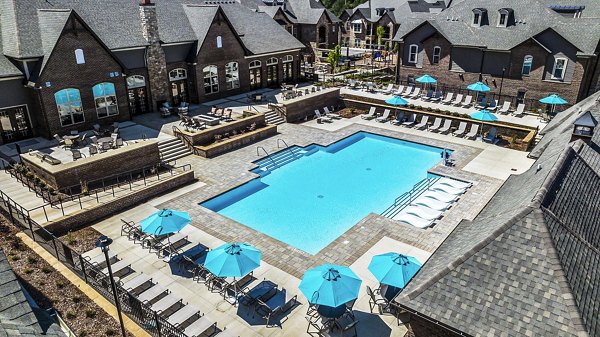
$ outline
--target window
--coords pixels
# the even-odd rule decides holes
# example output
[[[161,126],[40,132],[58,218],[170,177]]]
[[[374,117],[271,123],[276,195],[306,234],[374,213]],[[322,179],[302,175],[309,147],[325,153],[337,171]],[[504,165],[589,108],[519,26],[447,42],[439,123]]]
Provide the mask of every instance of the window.
[[[507,25],[507,13],[502,13],[501,11],[499,18],[498,26],[501,27],[506,27]]]
[[[267,65],[271,65],[276,64],[278,63],[278,59],[276,58],[271,58],[267,60]]]
[[[362,24],[360,23],[352,23],[352,27],[354,32],[357,33],[361,33],[362,29]]]
[[[564,80],[564,75],[567,63],[567,59],[563,58],[556,58],[555,61],[552,73],[552,79]]]
[[[82,49],[76,49],[75,51],[76,63],[79,64],[85,64],[85,59],[84,54]]]
[[[361,39],[359,38],[355,38],[354,41],[354,47],[360,47],[362,42],[361,43]]]
[[[99,83],[93,87],[93,91],[95,103],[96,110],[98,118],[102,118],[110,116],[117,115],[118,111],[117,101],[114,83]]]
[[[480,26],[480,24],[481,14],[476,12],[475,14],[474,12],[473,21],[473,25]]]
[[[226,86],[227,90],[229,90],[236,89],[240,87],[238,62],[231,62],[226,64]]]
[[[222,48],[222,38],[221,36],[217,36],[216,42],[217,44],[217,48]]]
[[[145,87],[146,85],[144,76],[138,75],[133,75],[128,77],[127,77],[126,81],[128,90],[129,89],[137,88],[141,87]]]
[[[256,68],[261,66],[261,62],[257,60],[250,62],[249,67],[250,68]]]
[[[525,76],[529,76],[532,67],[533,57],[530,55],[526,55],[524,58],[522,69],[522,75]]]
[[[433,64],[439,64],[440,60],[441,52],[441,47],[437,46],[435,46],[433,50],[433,54],[432,61]]]
[[[213,65],[210,65],[203,68],[204,88],[206,94],[210,94],[215,93],[219,91],[218,78],[217,66]]]
[[[59,91],[55,93],[55,101],[57,105],[59,116],[61,120],[61,125],[66,126],[75,124],[80,123],[85,121],[82,105],[80,93],[79,89],[72,88],[68,88]]]
[[[283,74],[284,78],[283,80],[287,82],[289,81],[293,81],[293,57],[290,55],[286,55],[283,59]]]
[[[181,68],[176,68],[178,69],[173,69],[173,70],[169,72],[169,80],[171,81],[175,81],[180,80],[187,79],[187,72],[185,69]]]
[[[418,50],[418,46],[414,44],[409,46],[409,50],[408,61],[410,63],[417,63]]]
[[[257,60],[250,62],[249,67],[250,83],[251,89],[256,89],[261,87],[262,86],[261,77],[261,62]]]

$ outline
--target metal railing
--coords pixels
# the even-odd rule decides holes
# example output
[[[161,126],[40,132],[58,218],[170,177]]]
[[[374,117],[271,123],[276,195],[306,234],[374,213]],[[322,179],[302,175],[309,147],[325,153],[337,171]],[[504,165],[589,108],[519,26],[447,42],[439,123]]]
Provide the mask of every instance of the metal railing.
[[[269,103],[268,106],[268,108],[273,110],[280,115],[283,116],[286,121],[287,121],[287,115],[286,110],[277,104],[273,103]]]
[[[425,178],[414,185],[410,191],[404,193],[395,199],[392,205],[391,205],[385,210],[380,215],[390,218],[396,215],[403,209],[411,203],[421,194],[439,180],[439,178]]]
[[[199,155],[198,149],[195,147],[193,141],[186,136],[181,129],[180,130],[177,126],[173,125],[172,128],[175,137],[176,137],[182,141],[187,148],[191,150],[194,155]]]
[[[295,157],[295,151],[294,153],[293,148],[289,147],[289,146],[284,139],[280,138],[278,138],[277,141],[277,147],[280,148],[280,143],[284,143],[283,144],[288,151]]]
[[[260,151],[259,151],[261,148],[266,155],[268,159],[269,158],[273,164],[273,165],[277,166],[277,164],[271,156],[264,147],[260,146],[258,146],[257,149],[257,156],[260,156]]]

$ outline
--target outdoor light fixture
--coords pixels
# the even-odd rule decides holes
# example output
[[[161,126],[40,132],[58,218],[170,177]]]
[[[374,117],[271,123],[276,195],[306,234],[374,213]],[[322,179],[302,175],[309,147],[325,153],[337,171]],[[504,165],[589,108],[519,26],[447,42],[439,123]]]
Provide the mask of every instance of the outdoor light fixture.
[[[117,309],[118,316],[121,328],[122,336],[126,337],[126,334],[122,317],[121,309],[120,304],[118,297],[116,285],[115,286],[112,270],[108,253],[110,244],[114,241],[107,236],[103,235],[98,238],[95,244],[95,246],[101,249],[105,256],[110,281],[114,297],[115,305]]]

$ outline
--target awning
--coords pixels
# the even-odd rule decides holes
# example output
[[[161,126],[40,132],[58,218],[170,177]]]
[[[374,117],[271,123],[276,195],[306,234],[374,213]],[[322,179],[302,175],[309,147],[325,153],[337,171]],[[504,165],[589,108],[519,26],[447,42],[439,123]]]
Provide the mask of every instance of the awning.
[[[362,20],[361,19],[357,19],[350,22],[353,24],[361,24],[362,22]]]

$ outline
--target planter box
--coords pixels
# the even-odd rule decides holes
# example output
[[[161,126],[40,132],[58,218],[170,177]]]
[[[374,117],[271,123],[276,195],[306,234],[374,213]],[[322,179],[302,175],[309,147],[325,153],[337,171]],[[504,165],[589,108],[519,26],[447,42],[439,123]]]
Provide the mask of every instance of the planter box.
[[[244,118],[231,122],[223,123],[218,126],[209,128],[198,132],[181,131],[181,134],[188,139],[191,140],[194,145],[200,146],[212,144],[215,140],[215,135],[222,135],[243,129],[246,129],[253,124],[256,123],[256,128],[261,128],[266,125],[265,116],[263,113],[257,113]]]
[[[204,146],[195,146],[198,155],[207,158],[211,158],[216,156],[242,147],[249,144],[272,136],[277,134],[277,125],[269,125],[257,130],[249,132],[231,139],[227,139],[220,142]]]

